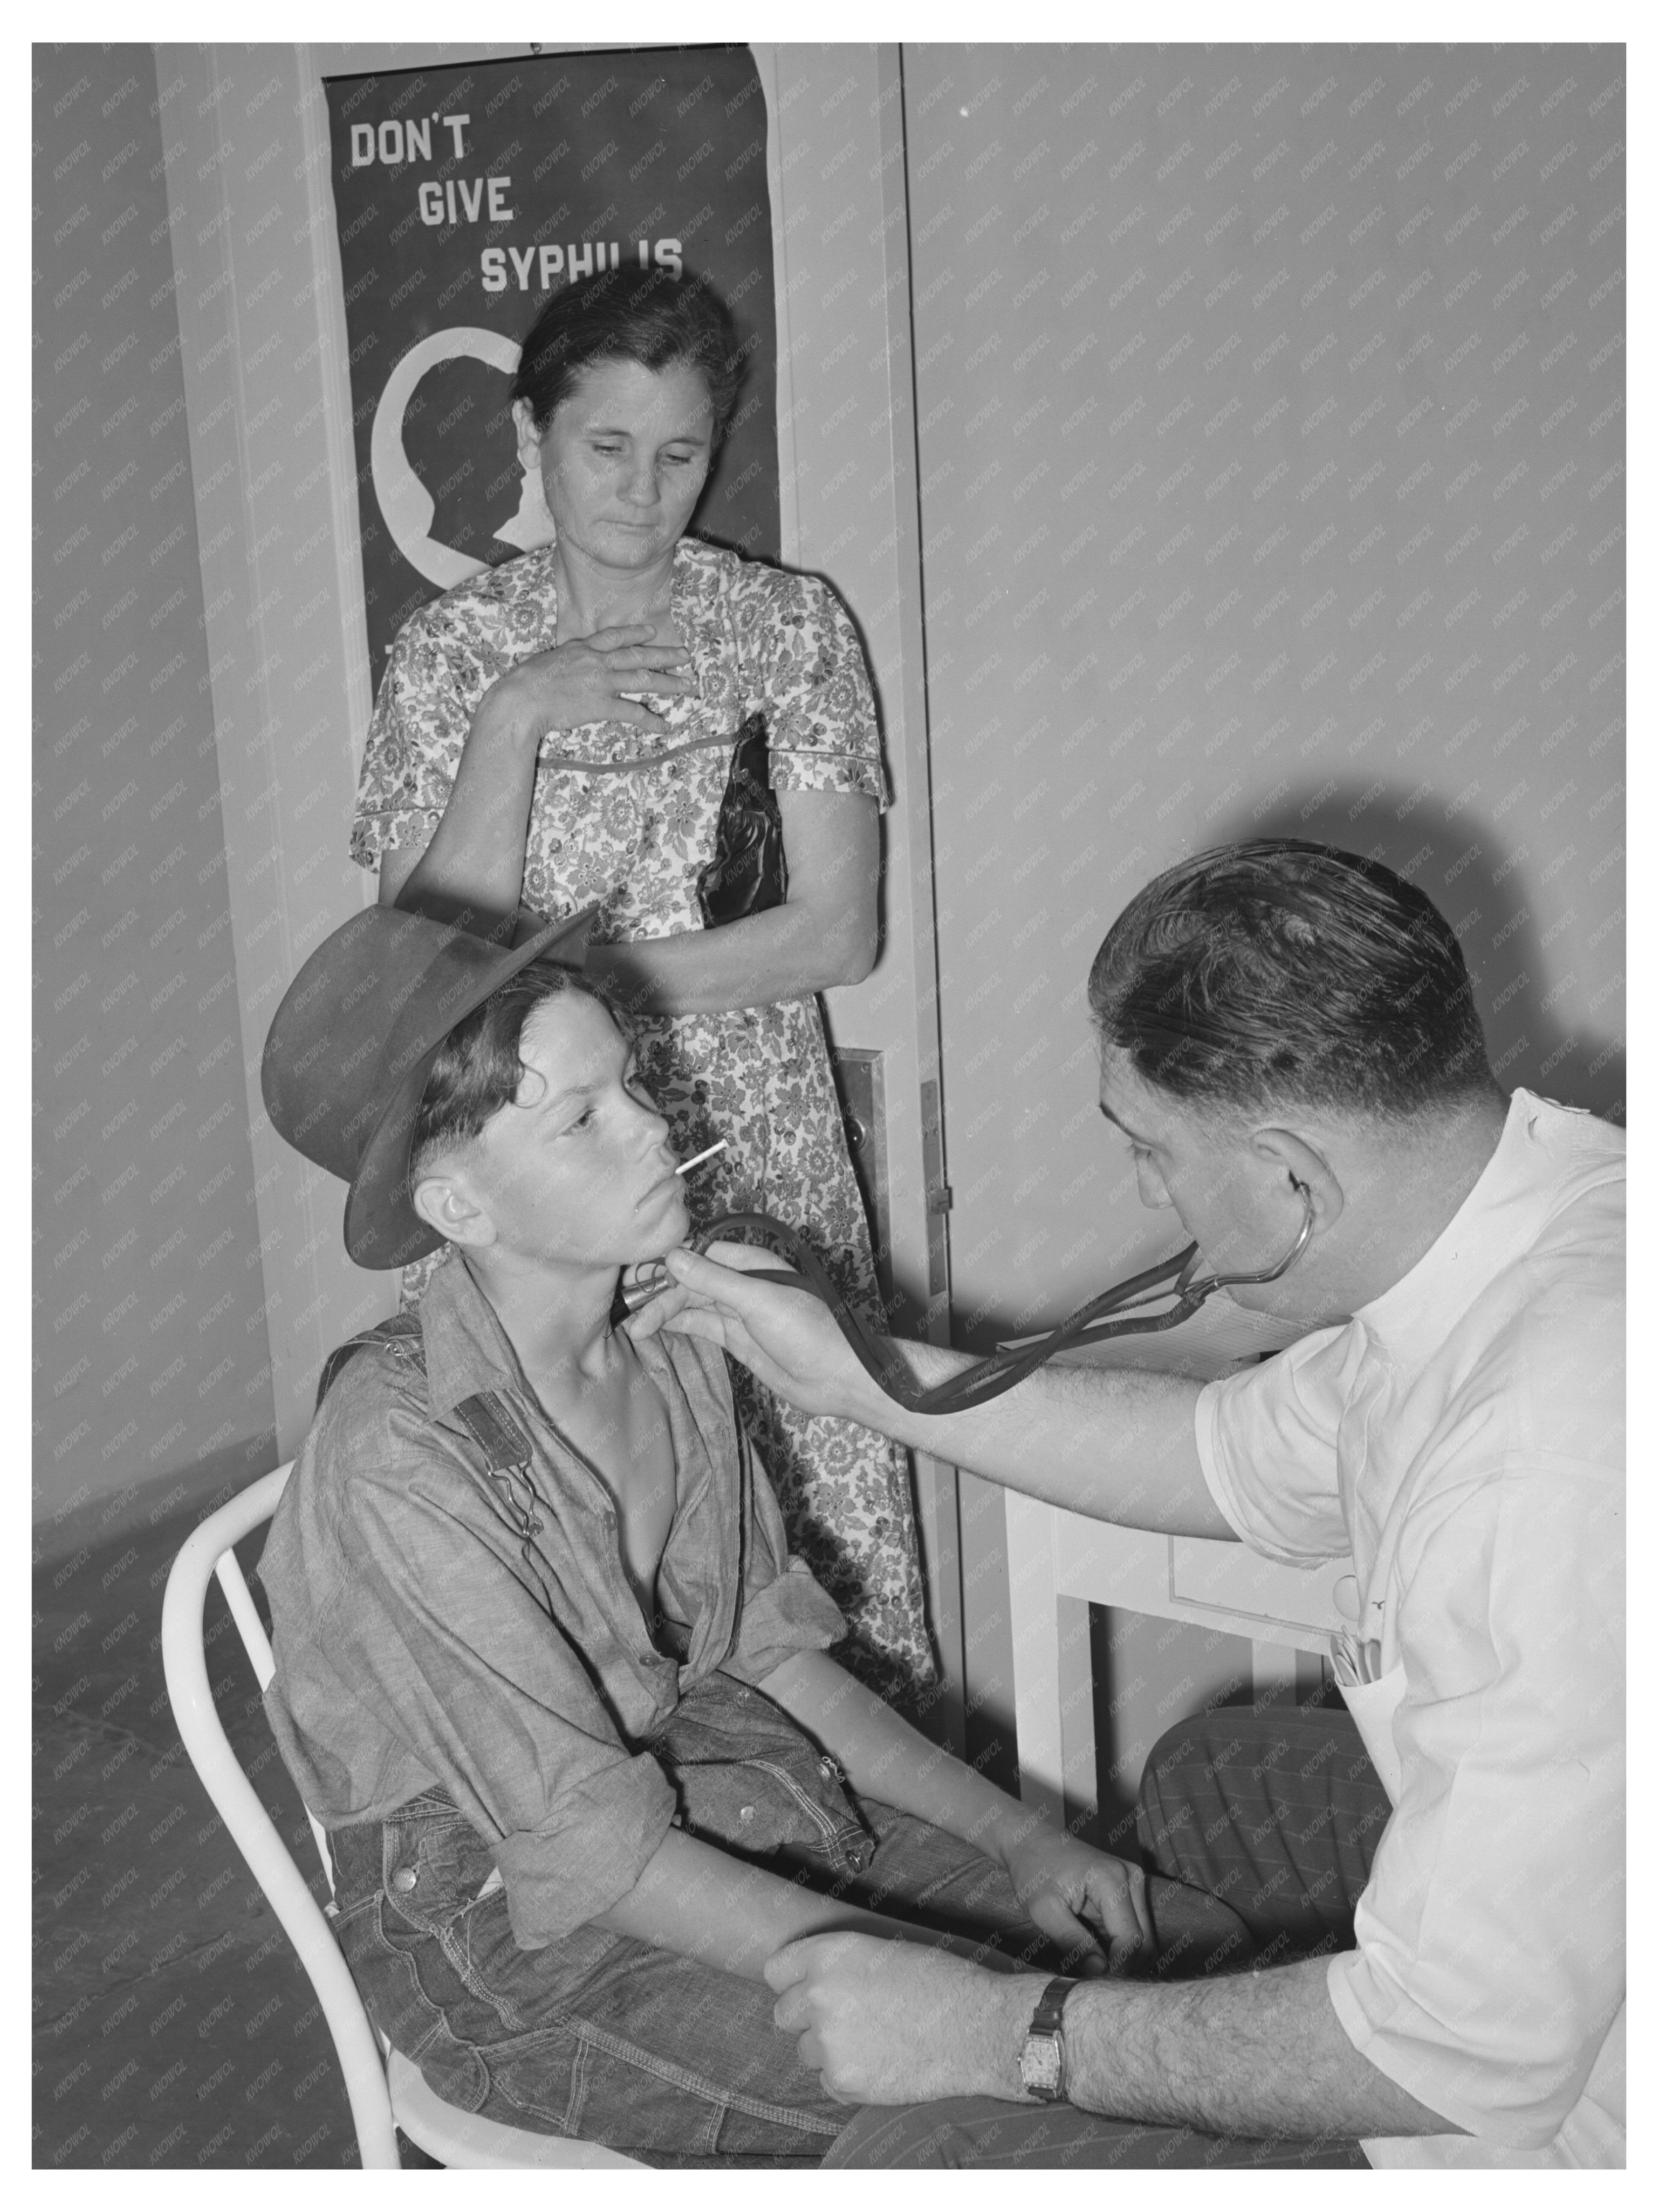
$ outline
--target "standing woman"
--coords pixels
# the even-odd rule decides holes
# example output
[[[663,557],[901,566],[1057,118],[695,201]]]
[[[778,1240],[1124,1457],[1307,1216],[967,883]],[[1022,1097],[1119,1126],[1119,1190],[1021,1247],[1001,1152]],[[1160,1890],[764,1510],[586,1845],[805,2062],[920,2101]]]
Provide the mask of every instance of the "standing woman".
[[[556,540],[468,580],[411,616],[394,641],[370,726],[350,849],[361,865],[380,867],[380,900],[491,923],[523,908],[555,920],[598,902],[587,963],[635,1012],[642,1071],[683,1156],[729,1140],[690,1185],[694,1219],[754,1206],[810,1235],[848,1297],[880,1320],[870,1236],[848,1156],[816,993],[867,976],[878,953],[878,814],[886,799],[870,683],[853,625],[830,588],[684,536],[735,403],[743,366],[728,310],[704,285],[657,271],[613,271],[556,293],[526,338],[512,394],[520,460],[538,473]],[[780,1499],[791,1541],[852,1621],[856,1669],[888,1694],[932,1680],[907,1460],[900,1449],[849,1422],[799,1414],[738,1370],[738,1400]],[[786,902],[709,928],[699,901],[741,724],[763,713],[786,865]]]

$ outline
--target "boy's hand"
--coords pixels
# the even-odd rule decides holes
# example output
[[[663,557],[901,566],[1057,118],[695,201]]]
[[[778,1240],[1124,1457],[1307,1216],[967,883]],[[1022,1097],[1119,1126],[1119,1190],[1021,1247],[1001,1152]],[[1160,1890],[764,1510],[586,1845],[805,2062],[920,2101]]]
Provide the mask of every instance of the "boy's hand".
[[[732,1243],[714,1243],[706,1259],[683,1247],[668,1254],[665,1264],[674,1283],[625,1325],[635,1339],[663,1328],[705,1338],[732,1354],[774,1391],[807,1413],[869,1417],[859,1403],[861,1384],[880,1406],[888,1403],[869,1381],[823,1303],[812,1294],[775,1284],[747,1282],[747,1271],[777,1267],[775,1255]]]
[[[1140,1955],[1149,1955],[1155,1941],[1144,1872],[1139,1866],[1097,1850],[1071,1836],[1041,1823],[1001,1847],[1002,1858],[1025,1913],[1066,1953],[1080,1951],[1081,1956],[1067,1963],[1066,1971],[1083,1978],[1122,1972]]]

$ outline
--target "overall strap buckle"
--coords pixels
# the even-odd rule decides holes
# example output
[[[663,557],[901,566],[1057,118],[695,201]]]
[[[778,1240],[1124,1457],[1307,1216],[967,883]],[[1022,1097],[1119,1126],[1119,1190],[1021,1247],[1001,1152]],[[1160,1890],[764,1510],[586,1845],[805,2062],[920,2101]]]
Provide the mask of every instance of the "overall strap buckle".
[[[521,1539],[542,1533],[544,1524],[535,1510],[536,1494],[527,1475],[533,1448],[503,1399],[496,1391],[486,1391],[473,1395],[456,1404],[455,1412],[484,1455],[489,1480],[498,1491]],[[527,1497],[521,1500],[516,1493],[515,1483],[521,1484]]]

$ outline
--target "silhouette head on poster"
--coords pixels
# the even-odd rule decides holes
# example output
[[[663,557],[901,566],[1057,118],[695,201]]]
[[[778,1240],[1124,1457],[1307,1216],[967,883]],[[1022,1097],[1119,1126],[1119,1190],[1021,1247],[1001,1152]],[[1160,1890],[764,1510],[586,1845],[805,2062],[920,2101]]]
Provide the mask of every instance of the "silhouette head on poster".
[[[375,412],[371,443],[371,476],[380,514],[400,553],[425,579],[447,591],[487,567],[484,526],[500,513],[493,535],[520,551],[550,543],[555,533],[535,469],[516,464],[517,504],[510,510],[486,493],[498,475],[514,481],[509,392],[498,380],[516,376],[521,348],[507,335],[477,326],[461,325],[433,332],[408,350],[389,376]],[[478,438],[454,439],[458,414],[481,417],[489,452],[502,458],[480,486],[473,480]],[[451,481],[471,461],[473,471]]]
[[[469,355],[459,355],[430,367],[407,403],[401,428],[405,459],[435,502],[428,532],[436,541],[483,561],[499,560],[507,549],[490,544],[496,526],[511,517],[518,500],[521,471],[515,457],[508,380],[499,369]]]

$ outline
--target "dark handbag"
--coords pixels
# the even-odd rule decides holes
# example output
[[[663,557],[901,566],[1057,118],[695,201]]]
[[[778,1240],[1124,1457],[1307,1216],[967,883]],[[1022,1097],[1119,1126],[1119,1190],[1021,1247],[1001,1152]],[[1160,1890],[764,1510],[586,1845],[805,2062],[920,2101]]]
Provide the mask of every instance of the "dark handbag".
[[[822,1753],[789,1717],[759,1691],[716,1670],[689,1689],[650,1746],[677,1790],[680,1824],[686,1833],[719,1844],[739,1856],[764,1862],[782,1854],[812,1862],[841,1874],[865,1871],[875,1853],[875,1838],[844,1786],[836,1761]]]
[[[714,928],[781,905],[786,899],[788,878],[780,813],[770,786],[766,719],[758,710],[746,717],[738,732],[728,781],[719,815],[714,857],[701,872],[696,890],[705,928]]]

